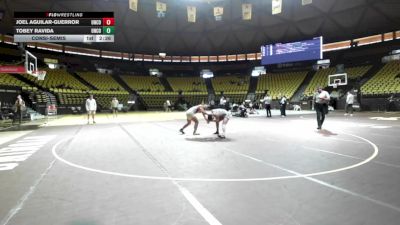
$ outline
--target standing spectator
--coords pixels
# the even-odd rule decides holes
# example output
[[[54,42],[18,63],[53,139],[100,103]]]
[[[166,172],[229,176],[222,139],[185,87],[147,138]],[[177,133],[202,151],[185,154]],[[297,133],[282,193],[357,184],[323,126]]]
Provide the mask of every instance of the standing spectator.
[[[117,117],[118,115],[118,108],[119,102],[116,97],[113,97],[112,101],[111,102],[111,107],[113,115],[113,117]]]
[[[281,99],[279,103],[280,103],[281,118],[282,117],[286,117],[286,110],[287,100],[285,94]]]
[[[167,112],[168,110],[168,109],[167,105],[166,100],[163,104],[164,111]]]
[[[88,114],[87,115],[87,124],[89,124],[89,120],[91,114],[92,116],[93,124],[95,124],[95,116],[97,108],[97,104],[95,99],[94,99],[92,94],[91,93],[89,97],[86,101],[86,110]]]
[[[330,100],[330,97],[328,92],[323,90],[322,87],[318,87],[316,94],[314,96],[315,108],[317,115],[317,122],[318,126],[317,129],[321,129],[325,119],[325,114],[327,113],[328,109],[328,104]]]
[[[209,103],[211,109],[213,109],[215,105],[215,103],[214,99],[211,99],[211,101]]]
[[[172,110],[172,106],[170,100],[167,99],[166,102],[167,112],[171,112]]]
[[[225,106],[227,101],[225,97],[226,96],[222,96],[220,99],[219,104],[219,108],[225,108]]]
[[[266,94],[263,100],[263,103],[264,101],[266,111],[267,117],[272,117],[271,112],[271,103],[272,99],[270,95],[268,94]]]
[[[387,97],[387,103],[386,110],[389,111],[395,111],[395,97],[393,93],[388,99]]]
[[[349,112],[349,108],[350,110],[350,116],[353,116],[353,110],[354,96],[349,90],[347,93],[346,101],[346,105],[345,109],[346,113],[343,115],[347,116]]]
[[[22,98],[20,94],[19,96],[18,94],[17,99],[14,105],[14,112],[15,112],[13,120],[13,125],[17,118],[18,116],[19,122],[20,125],[22,122],[22,116],[23,110],[24,112],[26,108],[25,103],[25,102]]]

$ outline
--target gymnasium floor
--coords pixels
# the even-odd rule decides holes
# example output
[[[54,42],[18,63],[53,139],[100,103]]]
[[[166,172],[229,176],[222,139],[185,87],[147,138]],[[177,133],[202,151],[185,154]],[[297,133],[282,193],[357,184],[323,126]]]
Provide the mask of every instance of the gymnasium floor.
[[[199,136],[191,136],[193,126],[188,127],[185,135],[179,135],[178,130],[185,122],[185,113],[143,113],[121,114],[116,120],[109,114],[98,115],[97,124],[87,125],[84,116],[67,116],[50,120],[44,126],[28,125],[0,131],[0,188],[0,225],[208,225],[338,225],[398,225],[400,220],[400,114],[378,113],[359,113],[352,117],[345,117],[339,112],[330,113],[321,131],[316,130],[315,112],[292,113],[285,118],[278,117],[275,110],[273,118],[265,118],[263,114],[244,118],[233,117],[227,125],[227,139],[220,139],[212,134],[215,130],[215,124],[200,120]]]

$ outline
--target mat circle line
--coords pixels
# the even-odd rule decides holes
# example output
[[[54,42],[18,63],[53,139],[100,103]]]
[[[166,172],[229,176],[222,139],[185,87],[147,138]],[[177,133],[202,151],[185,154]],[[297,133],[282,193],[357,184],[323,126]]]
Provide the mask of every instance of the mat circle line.
[[[352,134],[344,133],[344,134],[355,137],[368,143],[373,147],[374,151],[369,157],[362,161],[358,163],[348,166],[336,169],[317,172],[305,174],[295,175],[282,176],[270,177],[248,178],[182,178],[176,177],[154,176],[150,176],[131,174],[122,173],[102,170],[87,167],[70,162],[61,157],[57,153],[57,149],[60,144],[72,138],[73,137],[66,138],[59,141],[52,147],[52,153],[55,158],[60,161],[72,167],[92,172],[109,175],[131,178],[145,179],[156,180],[179,181],[205,182],[239,182],[262,181],[279,180],[300,178],[317,176],[345,171],[361,166],[371,161],[377,156],[379,152],[379,148],[371,141],[365,138]]]

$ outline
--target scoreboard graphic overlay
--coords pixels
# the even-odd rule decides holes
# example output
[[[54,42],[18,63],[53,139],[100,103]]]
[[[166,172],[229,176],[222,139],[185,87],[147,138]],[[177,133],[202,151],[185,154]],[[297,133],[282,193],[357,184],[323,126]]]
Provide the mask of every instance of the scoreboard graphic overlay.
[[[14,12],[14,17],[15,21],[14,26],[14,42],[114,42],[115,25],[114,14],[113,12]]]

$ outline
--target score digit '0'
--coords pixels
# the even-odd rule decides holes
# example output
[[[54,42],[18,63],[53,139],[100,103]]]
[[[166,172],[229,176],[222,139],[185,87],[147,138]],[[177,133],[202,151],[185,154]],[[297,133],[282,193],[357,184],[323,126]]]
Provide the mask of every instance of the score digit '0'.
[[[114,26],[115,21],[114,18],[103,18],[103,26]]]

